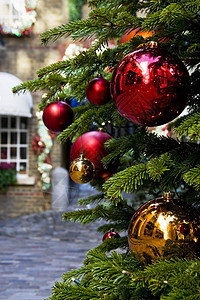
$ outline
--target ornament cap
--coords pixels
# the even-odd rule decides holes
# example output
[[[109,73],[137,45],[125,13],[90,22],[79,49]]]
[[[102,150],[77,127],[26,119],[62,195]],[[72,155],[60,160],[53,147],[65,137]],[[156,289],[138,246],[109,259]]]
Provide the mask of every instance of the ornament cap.
[[[156,48],[158,45],[159,44],[155,41],[151,41],[147,42],[147,47],[152,48]]]
[[[103,128],[101,127],[99,127],[98,130],[98,132],[103,132]]]
[[[167,200],[173,200],[174,198],[174,193],[169,191],[167,192],[163,192],[163,198]]]
[[[84,154],[81,152],[80,155],[79,159],[82,160],[86,159],[85,158]]]

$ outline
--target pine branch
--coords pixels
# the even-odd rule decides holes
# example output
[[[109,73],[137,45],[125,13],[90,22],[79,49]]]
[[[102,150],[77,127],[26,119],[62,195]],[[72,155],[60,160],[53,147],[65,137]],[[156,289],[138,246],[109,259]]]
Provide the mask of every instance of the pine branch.
[[[101,202],[104,198],[104,194],[96,194],[98,195],[93,195],[86,198],[82,198],[78,200],[78,203],[81,207],[81,205],[85,205],[97,202],[97,203]]]
[[[127,135],[129,136],[124,136],[119,138],[113,139],[111,139],[104,144],[106,149],[107,149],[112,152],[102,159],[103,164],[106,168],[111,162],[113,163],[118,161],[119,159],[119,157],[124,157],[122,156],[128,152],[128,151],[133,150],[135,138],[133,136]],[[123,166],[126,167],[126,165]]]
[[[188,185],[189,183],[189,185],[194,187],[196,190],[200,190],[200,165],[197,166],[189,170],[188,172],[184,173],[183,178]]]
[[[128,241],[127,236],[120,236],[120,238],[108,238],[106,239],[100,244],[95,248],[92,250],[96,250],[105,253],[107,253],[117,249],[117,251],[122,251],[127,250],[129,246],[128,245]]]
[[[77,119],[69,126],[58,136],[58,140],[63,143],[69,139],[71,140],[74,138],[78,138],[79,135],[81,135],[90,130],[90,128],[94,121],[94,113],[95,109],[93,110],[91,109],[87,111],[87,112]],[[74,135],[77,134],[78,132],[78,135]]]
[[[196,299],[200,296],[199,287],[200,265],[200,261],[197,259],[192,261],[184,260],[180,260],[162,261],[155,264],[149,266],[144,270],[143,275],[143,282],[148,283],[148,286],[154,295],[159,294],[157,293],[164,295],[163,299],[169,300],[176,299]]]
[[[121,230],[125,230],[129,229],[127,227],[134,212],[135,211],[124,202],[120,202],[117,207],[115,206],[110,203],[104,203],[104,202],[94,207],[96,208],[88,209],[82,209],[70,212],[67,212],[63,214],[63,219],[67,221],[74,221],[74,222],[78,221],[83,225],[93,222],[94,222],[99,219],[100,220],[104,219],[102,220],[113,222],[115,228],[116,226]]]
[[[65,285],[63,289],[61,288],[59,288],[59,290],[55,288],[54,289],[52,297],[52,299],[56,299],[56,297],[63,297],[60,299],[68,300],[66,299],[76,300],[80,299],[85,300],[93,300],[102,299],[100,298],[99,297],[99,293],[96,291],[88,287],[78,286],[74,286],[73,285],[66,287]]]
[[[200,259],[188,260],[181,260],[159,261],[146,267],[145,269],[140,266],[131,254],[129,255],[119,254],[114,251],[108,257],[105,252],[98,249],[94,249],[89,251],[85,260],[82,268],[63,274],[63,283],[56,283],[53,289],[53,294],[50,300],[56,300],[57,298],[68,299],[70,294],[70,299],[93,299],[94,294],[90,291],[97,291],[98,295],[96,299],[119,299],[123,300],[140,299],[164,299],[169,300],[188,299],[199,299],[199,291]],[[73,284],[75,278],[79,279],[80,285]],[[77,298],[82,296],[82,292],[91,298]],[[115,298],[111,297],[115,294]],[[107,240],[105,242],[110,243]]]
[[[36,79],[28,81],[27,81],[20,84],[20,85],[13,88],[13,93],[17,93],[21,92],[25,93],[28,89],[30,92],[34,92],[40,89],[42,90],[46,89],[47,85],[46,86],[45,78],[44,80],[40,79]]]
[[[88,72],[90,68],[88,65],[88,60],[90,57],[91,61],[89,64],[91,67],[91,63],[92,61],[92,65],[97,67],[100,66],[102,61],[98,55],[97,56],[96,49],[93,47],[86,51],[83,51],[74,58],[70,59],[63,60],[52,64],[39,70],[37,73],[39,77],[45,76],[52,73],[64,74],[64,76],[72,77],[72,75],[77,75],[81,76],[81,71],[88,70]]]
[[[105,147],[112,152],[114,157],[120,156],[121,157],[127,152],[131,150],[133,151],[132,155],[133,159],[137,160],[141,159],[144,160],[144,155],[148,157],[148,158],[152,158],[157,157],[165,153],[180,149],[180,142],[172,138],[166,137],[161,137],[151,133],[147,131],[147,129],[143,127],[138,127],[135,131],[133,135],[129,135],[114,139],[110,140],[105,143]],[[103,161],[106,163],[107,161],[107,156]]]
[[[172,156],[167,153],[166,153],[157,158],[151,159],[147,164],[147,171],[150,178],[151,179],[158,182],[162,179],[161,178],[165,172],[170,170],[172,166],[175,166],[175,164],[171,158],[171,157]]]
[[[195,113],[195,114],[185,119],[187,120],[183,121],[181,125],[177,128],[176,129],[177,134],[181,137],[185,136],[183,135],[187,136],[194,142],[200,139],[200,113]]]
[[[96,221],[99,217],[99,215],[97,216],[92,215],[93,211],[93,209],[82,209],[74,211],[70,212],[67,212],[63,214],[63,220],[68,221],[72,221],[74,222],[79,221],[83,226],[83,224],[87,224]]]
[[[114,203],[118,203],[122,197],[121,191],[128,192],[132,192],[140,188],[149,182],[150,179],[156,182],[160,182],[159,188],[162,190],[169,190],[180,187],[184,183],[183,176],[193,168],[199,160],[199,146],[188,143],[177,143],[177,147],[166,153],[162,147],[164,153],[159,156],[148,161],[148,162],[135,165],[117,173],[106,182],[103,186],[105,194],[108,199]],[[199,187],[198,177],[195,173],[197,183],[196,183]],[[151,184],[153,188],[153,184],[151,183]]]
[[[126,169],[120,172],[119,172],[112,177],[104,184],[104,188],[106,195],[106,197],[112,201],[113,203],[117,203],[122,199],[123,199],[121,192],[124,191],[128,193],[129,192],[136,190],[138,187],[143,185],[144,181],[148,179],[148,177],[146,165],[142,164],[138,164],[140,165],[133,166]]]
[[[114,104],[110,102],[103,107],[96,107],[93,105],[90,106],[90,108],[86,107],[85,112],[75,119],[75,121],[68,127],[57,137],[60,142],[64,142],[68,139],[74,140],[76,138],[86,132],[89,131],[93,123],[94,122],[100,126],[98,127],[101,127],[101,123],[106,121],[110,119],[113,112]]]
[[[168,26],[169,25],[172,27],[179,27],[183,26],[187,27],[189,22],[195,23],[197,27],[199,26],[198,21],[196,18],[198,12],[200,8],[199,2],[200,1],[196,0],[195,1],[191,1],[187,3],[185,2],[187,1],[182,1],[170,3],[171,1],[167,3],[167,1],[162,3],[165,5],[160,5],[159,1],[153,1],[153,5],[150,6],[150,9],[148,14],[148,18],[145,19],[145,25],[149,26],[153,24],[158,24],[164,28]]]
[[[58,38],[70,36],[74,40],[80,40],[90,38],[94,36],[99,37],[104,37],[106,42],[106,40],[114,38],[117,33],[119,34],[119,27],[122,26],[122,33],[124,33],[126,29],[124,26],[125,20],[129,25],[134,23],[137,19],[128,11],[122,11],[120,6],[116,8],[116,6],[109,10],[105,7],[102,6],[93,10],[90,14],[88,19],[83,20],[79,20],[65,24],[49,30],[41,35],[41,40],[42,44],[46,44],[50,41],[56,41]]]

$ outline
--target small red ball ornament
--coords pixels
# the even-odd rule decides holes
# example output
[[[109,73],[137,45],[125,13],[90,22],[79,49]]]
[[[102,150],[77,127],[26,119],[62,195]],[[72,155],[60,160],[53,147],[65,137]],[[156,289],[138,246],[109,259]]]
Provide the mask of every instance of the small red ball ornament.
[[[179,229],[180,231],[184,236],[189,234],[190,232],[190,228],[189,224],[183,223],[179,225]]]
[[[109,232],[105,233],[102,239],[102,241],[106,240],[107,238],[111,238],[109,239],[114,238],[120,238],[120,235],[116,232],[115,232],[111,229]]]
[[[84,157],[89,160],[94,164],[95,168],[95,176],[98,178],[103,178],[104,180],[104,173],[108,174],[107,173],[107,170],[104,169],[103,166],[101,159],[110,153],[105,149],[104,144],[106,141],[112,138],[109,134],[99,131],[92,131],[86,133],[82,135],[78,138],[76,140],[73,144],[71,148],[70,155],[70,160],[71,162],[75,160],[76,158],[80,157],[80,154],[83,153]]]
[[[91,80],[87,86],[86,91],[86,95],[88,100],[92,103],[96,105],[103,105],[107,103],[110,99],[110,82],[104,78],[100,77],[99,77]]]
[[[120,114],[129,120],[136,124],[150,127],[164,124],[176,118],[183,110],[186,107],[190,81],[187,69],[179,58],[158,47],[147,47],[147,48],[137,50],[125,56],[118,65],[113,74],[111,82],[111,96]]]
[[[46,127],[50,130],[54,132],[61,132],[69,126],[73,121],[73,119],[74,115],[70,105],[64,102],[60,101],[56,101],[47,105],[43,112],[43,121]]]

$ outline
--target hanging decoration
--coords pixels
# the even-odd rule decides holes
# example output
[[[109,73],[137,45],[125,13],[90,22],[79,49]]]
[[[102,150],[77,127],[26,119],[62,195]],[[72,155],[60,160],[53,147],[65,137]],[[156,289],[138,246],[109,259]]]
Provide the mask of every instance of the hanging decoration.
[[[42,189],[45,191],[49,190],[50,186],[51,186],[50,173],[52,169],[51,158],[51,153],[53,145],[53,139],[55,135],[55,134],[49,131],[45,126],[42,120],[42,112],[37,112],[36,114],[38,121],[38,132],[36,136],[34,137],[32,141],[33,151],[37,156],[38,168],[38,170],[41,174],[42,185]]]
[[[0,5],[0,9],[3,13],[0,20],[1,20],[0,27],[0,33],[14,35],[19,37],[24,35],[28,35],[32,30],[32,27],[36,20],[36,10],[35,12],[36,4],[36,0],[12,0],[8,2],[2,2]]]
[[[79,158],[75,159],[70,165],[69,170],[69,174],[72,180],[77,183],[82,184],[83,184],[87,183],[93,179],[95,172],[95,168],[93,163],[89,160],[84,157],[82,153]]]
[[[151,127],[165,124],[174,119],[183,111],[186,106],[190,84],[190,80],[188,72],[186,68],[180,59],[159,47],[151,45],[143,49],[137,50],[125,56],[118,65],[113,74],[111,81],[111,96],[119,112],[122,116],[136,124]]]
[[[102,241],[106,240],[107,238],[111,239],[112,238],[120,238],[120,235],[112,229],[111,230],[104,234],[103,239],[102,237]]]
[[[43,121],[46,127],[50,130],[54,132],[61,132],[69,126],[73,121],[74,115],[70,105],[64,102],[60,101],[56,101],[51,103],[46,106],[43,112]]]
[[[92,103],[99,106],[102,105],[106,104],[110,99],[110,85],[109,81],[104,78],[100,75],[100,76],[91,80],[87,86],[86,91],[86,95],[88,100]]]
[[[196,209],[180,199],[173,199],[173,193],[167,192],[169,193],[164,193],[162,197],[150,200],[139,208],[132,217],[129,227],[128,236],[129,247],[135,255],[138,260],[144,263],[149,263],[157,259],[164,258],[177,258],[175,257],[183,258],[192,257],[199,254],[200,240],[200,217]]]
[[[81,153],[83,154],[85,158],[89,160],[94,164],[95,168],[95,177],[98,178],[103,178],[105,181],[105,173],[107,178],[108,174],[108,170],[104,169],[102,162],[102,158],[109,154],[109,152],[105,149],[104,144],[106,141],[112,138],[110,135],[101,131],[91,131],[82,135],[78,138],[76,140],[73,144],[71,148],[70,155],[70,160],[71,162],[80,157]],[[111,176],[111,171],[109,171],[109,176]]]

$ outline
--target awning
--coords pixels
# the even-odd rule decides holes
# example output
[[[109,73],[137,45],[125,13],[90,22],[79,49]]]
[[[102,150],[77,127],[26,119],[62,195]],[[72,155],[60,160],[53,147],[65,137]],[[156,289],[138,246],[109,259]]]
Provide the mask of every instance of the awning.
[[[12,89],[14,87],[21,84],[23,82],[15,76],[11,74],[4,72],[0,72],[0,115],[9,115],[18,116],[31,117],[32,115],[31,111],[33,106],[32,97],[29,91],[23,94],[24,93],[17,94],[13,94]]]

